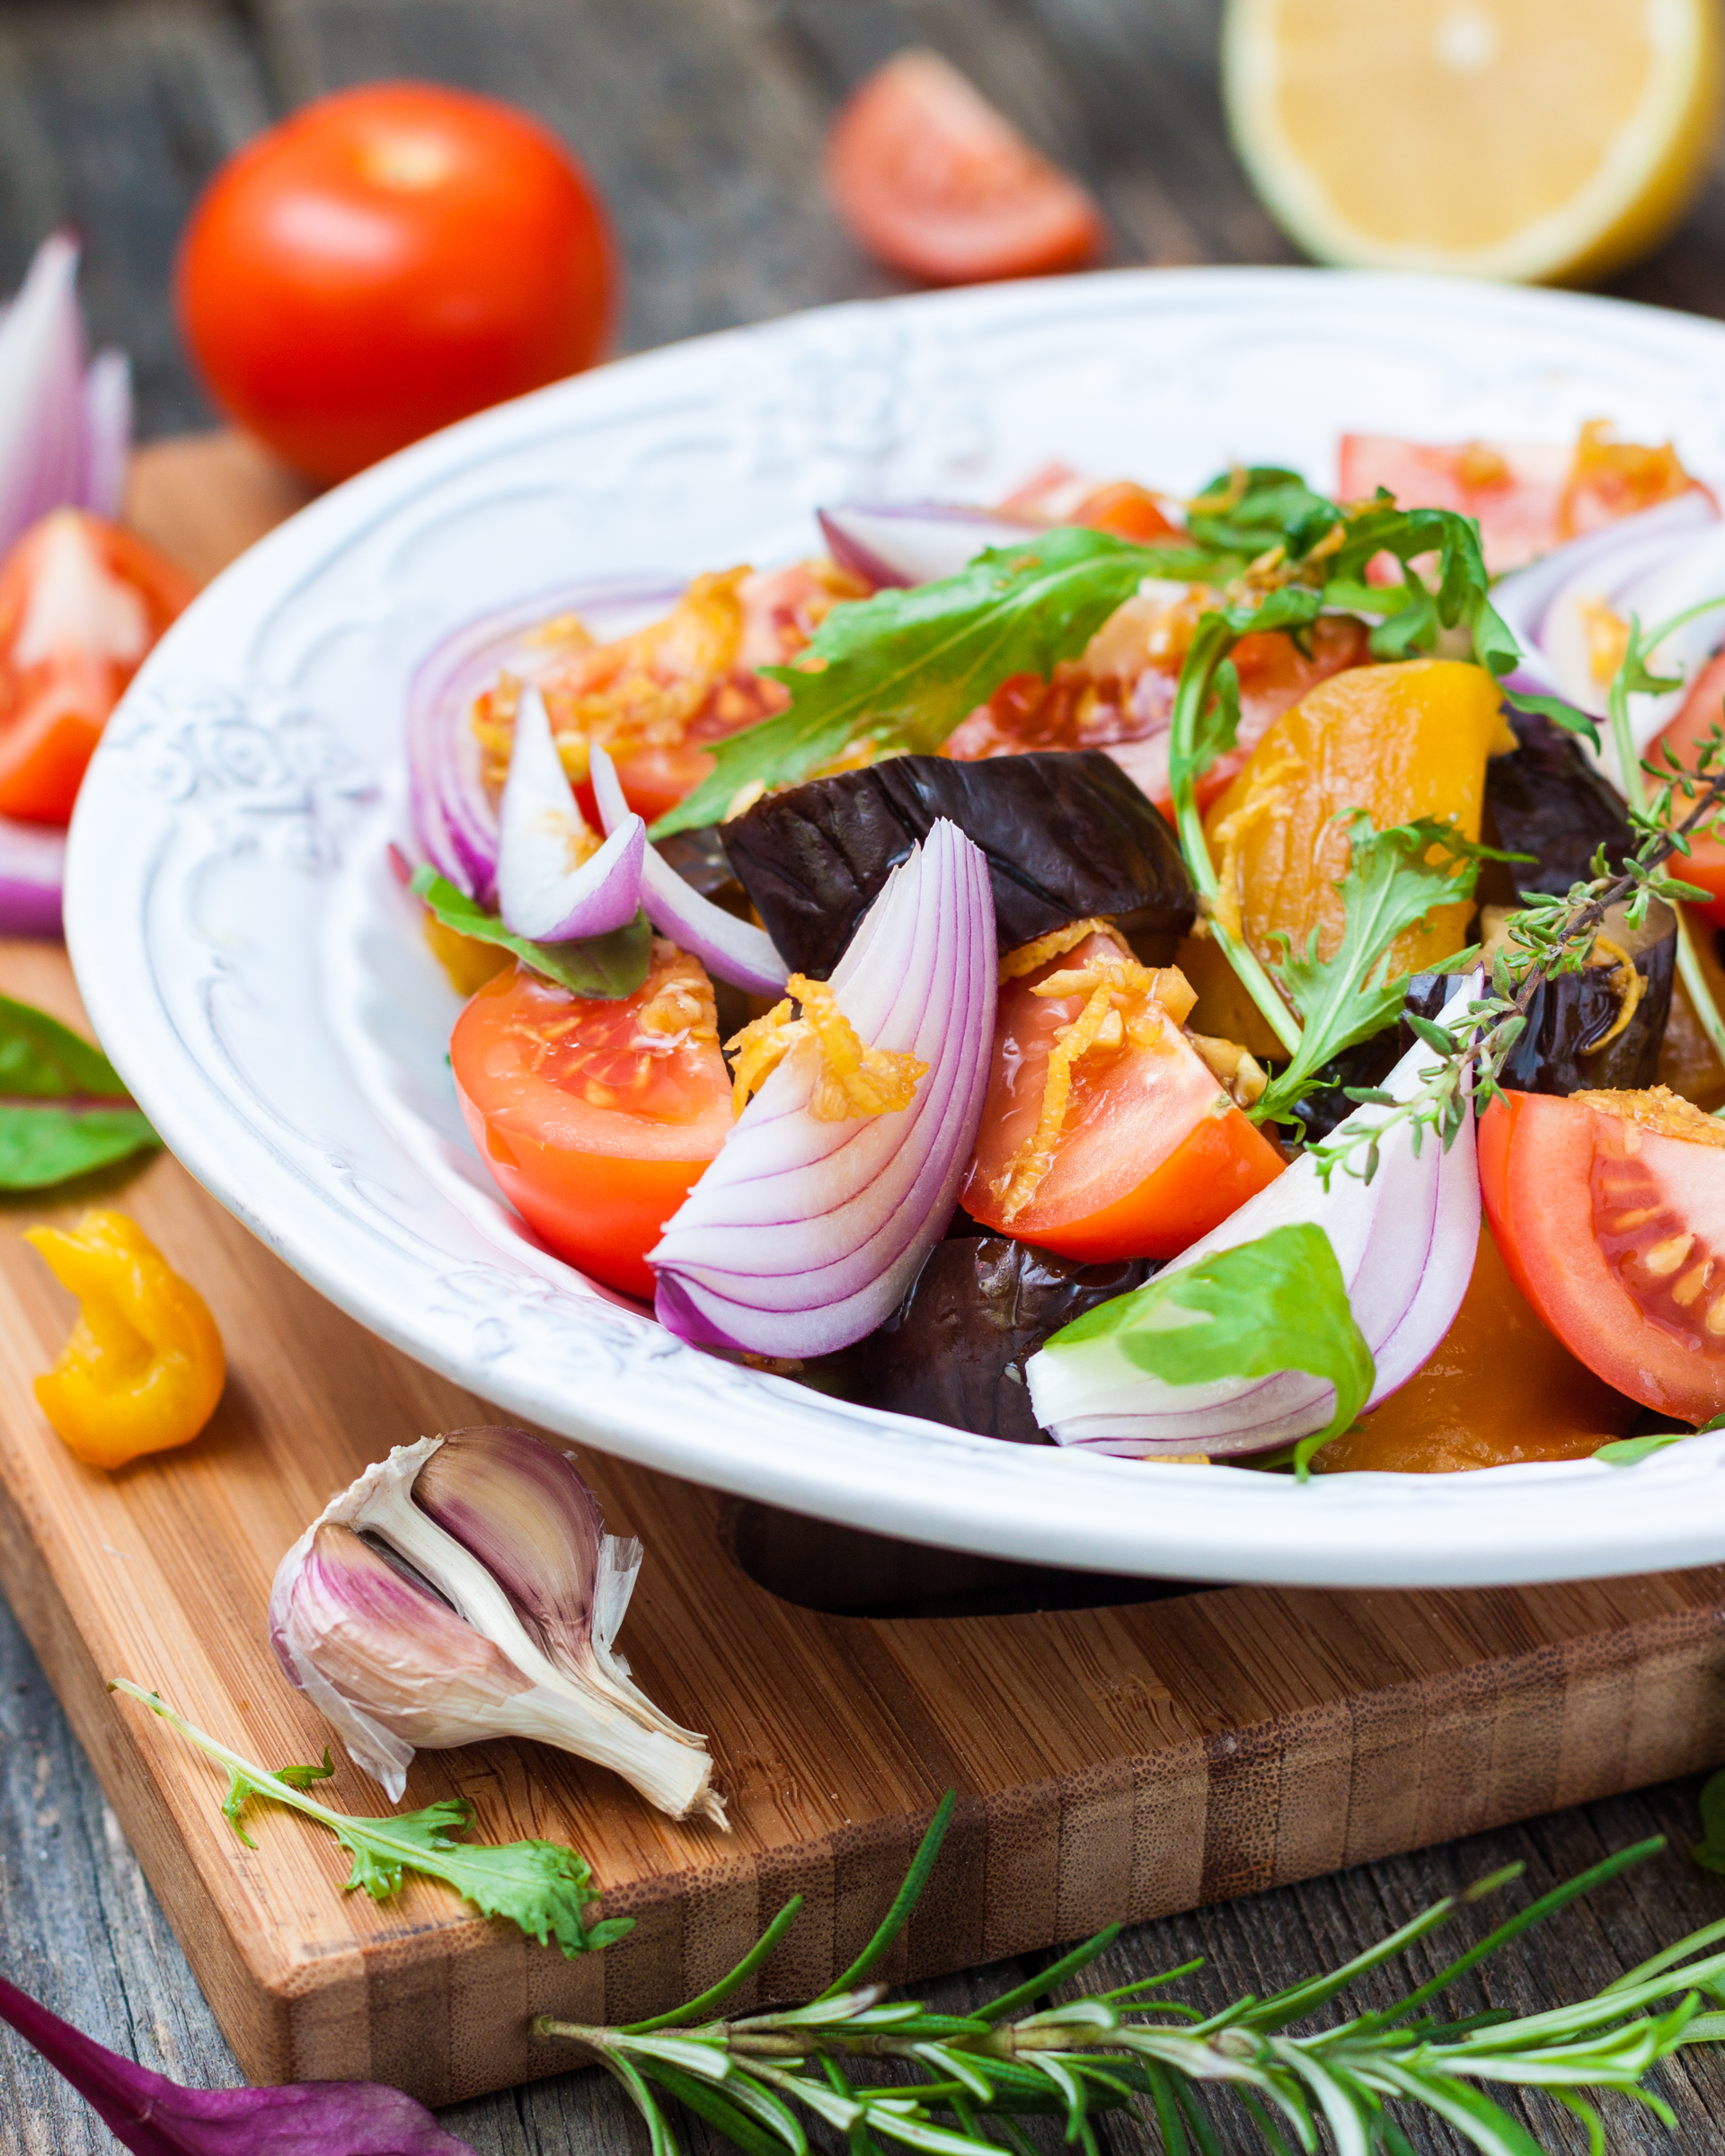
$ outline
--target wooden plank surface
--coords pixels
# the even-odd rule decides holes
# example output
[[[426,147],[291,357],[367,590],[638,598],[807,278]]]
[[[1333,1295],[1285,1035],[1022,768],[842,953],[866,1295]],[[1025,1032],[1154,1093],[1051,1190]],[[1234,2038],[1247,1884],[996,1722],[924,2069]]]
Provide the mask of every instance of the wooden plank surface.
[[[676,9],[571,1],[535,12],[507,0],[417,6],[367,1],[14,0],[0,7],[0,276],[11,282],[46,223],[71,215],[84,228],[96,329],[134,349],[149,431],[188,425],[202,409],[173,342],[164,278],[178,216],[224,147],[289,98],[369,73],[416,73],[471,81],[564,117],[616,199],[635,277],[626,341],[636,344],[824,297],[891,287],[850,252],[818,202],[811,153],[831,99],[865,66],[909,37],[951,50],[1028,129],[1084,170],[1104,197],[1120,260],[1284,259],[1222,143],[1215,109],[1211,0],[697,0]],[[77,1747],[17,1633],[0,1624],[0,1930],[7,1969],[108,2042],[193,2081],[232,2077],[224,2046]],[[1262,1989],[1349,1951],[1439,1892],[1516,1857],[1529,1860],[1535,1887],[1658,1825],[1682,1841],[1694,1833],[1693,1790],[1668,1788],[1139,1929],[1117,1949],[1117,1980],[1208,1951],[1218,1987]],[[1598,1984],[1676,1932],[1725,1910],[1720,1885],[1672,1854],[1516,1953],[1490,1984],[1491,2001],[1528,2008]],[[579,2073],[456,2107],[448,2122],[486,2156],[645,2147],[624,2107],[595,2076]],[[0,2040],[0,2149],[84,2152],[114,2144],[20,2045]],[[1619,285],[1629,295],[1725,314],[1725,190],[1715,181],[1675,242]],[[1688,2149],[1717,2146],[1725,2075],[1694,2058],[1665,2073]],[[1662,2131],[1620,2106],[1611,2118],[1613,2150],[1666,2145]],[[1104,2146],[1136,2150],[1141,2137],[1110,2121]],[[976,1985],[958,1978],[933,1994],[957,2005]],[[1420,2129],[1418,2146],[1448,2147],[1447,2136]]]

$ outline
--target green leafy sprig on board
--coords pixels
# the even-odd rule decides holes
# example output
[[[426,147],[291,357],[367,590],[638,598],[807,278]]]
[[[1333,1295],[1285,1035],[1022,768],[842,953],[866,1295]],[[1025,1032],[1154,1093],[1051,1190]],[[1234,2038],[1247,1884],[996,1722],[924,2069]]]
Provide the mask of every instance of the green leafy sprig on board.
[[[1538,2156],[1539,2145],[1491,2089],[1535,2089],[1582,2121],[1595,2156],[1605,2156],[1605,2126],[1586,2091],[1614,2090],[1675,2125],[1669,2107],[1641,2084],[1652,2065],[1686,2046],[1725,2037],[1725,2012],[1706,2010],[1725,1984],[1724,1921],[1706,1927],[1630,1971],[1594,1998],[1530,2017],[1486,2013],[1452,2020],[1433,2010],[1446,1988],[1517,1936],[1664,1845],[1658,1838],[1616,1854],[1535,1902],[1388,2007],[1301,2029],[1360,1977],[1397,1959],[1458,1912],[1517,1876],[1517,1865],[1440,1902],[1334,1971],[1210,2014],[1165,1993],[1202,1963],[1084,1996],[1057,2001],[1056,1993],[1112,1946],[1123,1927],[1111,1925],[1034,1976],[967,2015],[933,2014],[865,1980],[903,1929],[930,1874],[954,1808],[951,1792],[935,1814],[894,1906],[858,1960],[809,2005],[727,2018],[717,2010],[782,1942],[801,1904],[793,1898],[731,1974],[677,2010],[623,2027],[539,2019],[535,2033],[575,2046],[622,2084],[647,2124],[653,2156],[677,2156],[675,2101],[750,2156],[809,2156],[808,2120],[836,2129],[856,2156],[902,2147],[937,2156],[1029,2156],[1020,2118],[1053,2116],[1081,2156],[1098,2156],[1097,2114],[1136,2110],[1169,2156],[1221,2156],[1225,2090],[1270,2156],[1317,2152],[1325,2134],[1341,2156],[1410,2156],[1398,2111],[1440,2117],[1484,2156]],[[892,2071],[892,2081],[861,2079],[870,2068]]]
[[[417,1811],[382,1818],[341,1815],[305,1794],[309,1784],[332,1773],[327,1748],[321,1766],[293,1765],[271,1772],[256,1766],[184,1719],[156,1695],[125,1679],[115,1679],[109,1689],[137,1701],[229,1772],[229,1787],[221,1808],[247,1848],[256,1848],[242,1821],[248,1804],[262,1798],[290,1807],[331,1831],[354,1860],[345,1890],[362,1889],[379,1902],[396,1893],[407,1870],[442,1880],[486,1914],[504,1916],[542,1944],[555,1942],[567,1957],[611,1945],[632,1930],[632,1919],[587,1920],[587,1908],[599,1898],[587,1860],[564,1844],[528,1839],[505,1844],[470,1843],[457,1838],[471,1823],[472,1808],[464,1798],[447,1798]]]
[[[0,1189],[40,1190],[157,1146],[161,1142],[142,1111],[132,1103],[121,1078],[100,1050],[48,1015],[24,1003],[0,996]]]
[[[429,866],[422,863],[414,872],[409,888],[442,925],[464,937],[505,949],[530,968],[581,998],[616,1000],[633,994],[645,981],[650,962],[651,930],[644,914],[638,912],[633,921],[607,934],[563,943],[539,943],[518,936]]]

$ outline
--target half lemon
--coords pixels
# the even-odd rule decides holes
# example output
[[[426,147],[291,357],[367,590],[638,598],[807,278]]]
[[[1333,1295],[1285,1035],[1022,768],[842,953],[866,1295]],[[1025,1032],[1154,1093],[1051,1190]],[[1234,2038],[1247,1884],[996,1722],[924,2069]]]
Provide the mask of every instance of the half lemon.
[[[1228,0],[1223,31],[1224,93],[1235,147],[1266,204],[1292,238],[1319,260],[1349,266],[1466,274],[1520,281],[1584,281],[1602,277],[1654,246],[1683,214],[1705,172],[1718,130],[1721,47],[1716,0]]]

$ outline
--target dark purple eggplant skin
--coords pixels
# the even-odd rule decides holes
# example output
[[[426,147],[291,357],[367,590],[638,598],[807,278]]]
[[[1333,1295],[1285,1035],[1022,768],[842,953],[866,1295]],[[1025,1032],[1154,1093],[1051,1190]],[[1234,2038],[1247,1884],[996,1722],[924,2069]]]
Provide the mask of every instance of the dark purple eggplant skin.
[[[1505,1089],[1563,1096],[1582,1090],[1638,1090],[1656,1083],[1660,1050],[1671,1004],[1676,954],[1677,921],[1669,908],[1655,901],[1643,931],[1633,936],[1609,918],[1606,931],[1632,958],[1643,981],[1642,994],[1627,1027],[1602,1047],[1597,1047],[1615,1022],[1620,1008],[1610,966],[1594,967],[1541,983],[1529,1007],[1527,1027],[1513,1047],[1499,1080]]]
[[[1507,711],[1506,715],[1519,745],[1516,751],[1487,761],[1484,798],[1497,833],[1496,844],[1507,852],[1533,855],[1532,861],[1506,863],[1508,875],[1517,891],[1564,895],[1575,882],[1590,879],[1592,858],[1602,844],[1613,870],[1636,844],[1622,803],[1606,780],[1588,764],[1576,739],[1540,714]]]
[[[847,1392],[857,1401],[1016,1443],[1050,1443],[1033,1417],[1023,1374],[1025,1361],[1056,1331],[1090,1309],[1142,1285],[1157,1268],[1150,1259],[1086,1265],[1000,1235],[949,1238],[934,1246],[894,1316],[849,1352]]]
[[[892,870],[941,817],[947,817],[978,844],[988,858],[1000,949],[1009,950],[1084,917],[1115,921],[1129,939],[1152,942],[1185,934],[1195,915],[1195,894],[1167,823],[1137,785],[1101,751],[1036,752],[967,763],[933,755],[907,756],[811,782],[763,800],[722,826],[724,851],[790,969],[826,979]]]

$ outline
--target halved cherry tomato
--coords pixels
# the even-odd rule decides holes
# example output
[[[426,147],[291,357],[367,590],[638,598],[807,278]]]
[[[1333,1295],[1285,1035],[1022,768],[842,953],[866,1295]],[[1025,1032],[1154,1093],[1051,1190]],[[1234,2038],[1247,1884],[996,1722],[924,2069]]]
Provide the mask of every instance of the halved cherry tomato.
[[[366,84],[313,102],[249,142],[222,167],[196,205],[177,261],[177,305],[187,340],[218,402],[296,467],[319,480],[335,481],[448,422],[581,369],[601,357],[615,314],[618,278],[605,210],[587,173],[562,143],[527,114],[493,99],[421,82]]]
[[[1001,986],[991,1074],[975,1152],[960,1203],[979,1224],[1086,1261],[1176,1255],[1280,1173],[1285,1163],[1278,1149],[1234,1106],[1176,1023],[1165,1018],[1150,1046],[1092,1049],[1074,1067],[1069,1100],[1050,1163],[1028,1201],[1006,1217],[1005,1196],[1014,1161],[1038,1128],[1056,1034],[1079,1019],[1086,1003],[1085,993],[1039,998],[1034,986],[1058,971],[1082,969],[1089,959],[1120,955],[1112,938],[1094,934],[1074,950]]]
[[[54,510],[27,532],[0,569],[0,816],[57,825],[67,823],[83,776],[106,721],[147,652],[195,593],[193,584],[175,565],[120,526],[78,509]]]
[[[933,51],[914,50],[899,53],[862,84],[839,112],[827,142],[827,186],[840,216],[862,246],[889,265],[934,284],[960,284],[1075,269],[1096,254],[1104,234],[1100,212],[1085,190],[1030,146],[961,75]]]
[[[1694,768],[1700,745],[1714,726],[1725,720],[1725,652],[1721,652],[1697,675],[1677,714],[1650,747],[1648,760],[1663,764],[1662,750],[1668,747],[1685,767]],[[1692,838],[1689,858],[1674,857],[1669,873],[1712,893],[1712,901],[1702,910],[1718,925],[1725,926],[1725,841],[1710,835]],[[1681,823],[1689,807],[1679,794],[1673,802],[1674,819]]]
[[[1479,1154],[1482,1192],[1492,1233],[1522,1294],[1575,1356],[1616,1390],[1674,1417],[1698,1423],[1725,1409],[1725,1127],[1661,1087],[1641,1092],[1583,1092],[1566,1097],[1511,1093],[1493,1100],[1480,1127]]]
[[[633,996],[611,1001],[580,1000],[521,968],[500,976],[479,990],[456,1021],[449,1051],[462,1110],[482,1158],[509,1200],[559,1256],[614,1287],[650,1298],[654,1283],[645,1256],[731,1127],[730,1083],[718,1045],[710,984],[695,959],[658,942],[648,980]]]

